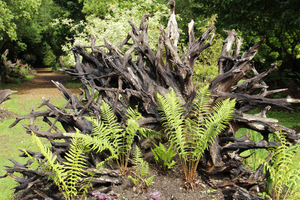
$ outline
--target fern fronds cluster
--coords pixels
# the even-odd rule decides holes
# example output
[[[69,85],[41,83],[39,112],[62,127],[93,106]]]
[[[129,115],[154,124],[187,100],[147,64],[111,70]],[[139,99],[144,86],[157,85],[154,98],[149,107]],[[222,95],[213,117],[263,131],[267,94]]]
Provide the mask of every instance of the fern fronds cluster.
[[[109,157],[99,163],[97,166],[98,167],[102,166],[105,162],[111,159],[115,159],[116,160],[121,172],[124,176],[127,172],[127,168],[130,152],[134,139],[137,134],[144,136],[147,134],[147,129],[140,127],[137,121],[142,118],[141,114],[137,112],[137,110],[130,108],[127,111],[127,120],[125,125],[121,126],[118,122],[117,118],[114,113],[111,107],[106,103],[102,100],[101,107],[101,121],[92,118],[88,118],[92,123],[94,127],[91,135],[83,135],[79,136],[83,139],[85,146],[98,153],[108,150],[110,153]]]
[[[155,176],[155,175],[150,176],[150,177],[148,176],[149,170],[149,163],[143,160],[142,156],[142,152],[140,151],[139,147],[136,147],[134,153],[133,158],[133,162],[135,166],[135,171],[133,174],[133,176],[129,175],[128,177],[132,180],[135,185],[140,188],[145,189],[149,186],[150,186]]]
[[[158,109],[162,117],[163,125],[164,127],[170,142],[179,155],[180,160],[185,176],[187,182],[194,180],[197,167],[201,157],[206,149],[212,144],[220,132],[226,128],[234,111],[235,104],[235,100],[231,100],[227,99],[222,102],[216,103],[213,107],[210,103],[210,98],[208,90],[208,86],[205,86],[200,92],[194,103],[194,109],[186,119],[184,116],[184,112],[182,103],[173,90],[165,97],[159,94],[157,95]]]
[[[87,162],[87,156],[85,156],[86,152],[85,146],[83,145],[82,140],[79,136],[79,135],[78,131],[73,137],[72,139],[72,143],[69,149],[66,153],[65,160],[67,161],[62,164],[66,174],[66,179],[68,188],[67,192],[68,192],[67,196],[72,196],[76,197],[81,192],[85,193],[88,191],[85,191],[87,183],[80,183],[82,182],[78,181],[87,176],[86,171],[87,167],[88,169]]]
[[[154,155],[154,159],[156,160],[157,164],[163,165],[162,166],[164,170],[168,169],[172,169],[172,167],[177,163],[173,160],[173,157],[177,155],[177,153],[173,151],[173,146],[171,145],[168,149],[161,143],[158,144],[160,145],[157,145],[154,143],[155,148],[153,149],[151,149]]]
[[[265,165],[270,174],[269,181],[269,192],[273,200],[290,199],[298,199],[300,196],[300,166],[299,162],[300,158],[300,148],[299,144],[293,145],[287,141],[284,132],[277,132],[275,134],[278,145],[271,149],[272,156],[272,160]]]
[[[45,171],[58,187],[65,197],[65,199],[73,199],[81,193],[83,196],[86,191],[87,193],[86,188],[84,184],[80,183],[80,180],[88,175],[85,173],[87,166],[86,162],[85,149],[80,138],[76,136],[80,133],[76,133],[72,140],[72,144],[67,152],[65,157],[66,161],[60,164],[57,160],[57,156],[52,153],[48,147],[46,147],[36,135],[32,133],[32,137],[33,141],[38,147],[40,151],[45,158],[41,160],[34,158],[27,154],[33,160],[38,162],[41,170]]]

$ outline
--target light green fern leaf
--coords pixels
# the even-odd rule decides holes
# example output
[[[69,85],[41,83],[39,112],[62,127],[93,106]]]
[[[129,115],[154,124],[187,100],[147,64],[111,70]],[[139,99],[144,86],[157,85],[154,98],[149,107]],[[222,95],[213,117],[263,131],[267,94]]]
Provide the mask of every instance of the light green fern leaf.
[[[145,182],[146,182],[147,187],[149,187],[152,183],[155,176],[156,175],[152,175],[152,176],[147,178]]]
[[[209,113],[209,112],[211,108],[210,98],[210,94],[208,88],[209,90],[209,85],[204,86],[206,87],[201,88],[198,94],[197,93],[197,98],[195,100],[194,112],[196,116],[197,118],[198,116],[198,120],[202,121],[203,119],[202,120],[203,115]]]
[[[64,170],[62,165],[59,164],[56,159],[57,159],[57,156],[52,153],[49,148],[48,148],[41,142],[40,138],[33,133],[32,134],[32,139],[39,149],[39,150],[45,158],[41,161],[42,160],[38,160],[39,163],[44,170],[48,171],[49,175],[49,176],[56,184],[61,186],[61,189],[64,194],[67,195],[68,191],[68,187],[66,184],[66,179],[67,175]]]
[[[171,92],[165,97],[159,94],[157,94],[157,98],[158,108],[162,117],[163,125],[165,128],[166,126],[166,131],[169,137],[169,140],[176,150],[180,155],[181,156],[185,156],[187,155],[186,146],[186,141],[184,133],[184,121],[182,117],[183,111],[183,107],[179,99],[176,94],[172,89]]]
[[[109,104],[104,101],[102,101],[101,106],[101,117],[103,122],[106,127],[111,128],[120,127],[116,117],[112,109]]]
[[[171,169],[176,163],[172,158],[178,154],[172,150],[173,146],[171,145],[168,149],[161,143],[160,142],[158,146],[154,143],[155,149],[151,149],[154,155],[154,159],[155,159],[157,163],[161,163],[166,167],[169,169]]]
[[[198,126],[194,126],[193,132],[194,145],[193,145],[195,157],[192,159],[198,160],[202,156],[204,152],[215,140],[218,135],[223,129],[227,127],[228,122],[232,119],[232,116],[234,112],[235,102],[235,100],[231,100],[227,99],[222,102],[217,103],[213,108],[214,111],[203,116],[204,121],[198,121]]]
[[[70,197],[71,196],[77,196],[79,191],[77,187],[77,183],[78,184],[80,179],[86,176],[85,172],[87,168],[87,158],[85,155],[85,147],[82,143],[82,138],[78,136],[81,134],[77,133],[72,137],[72,143],[65,157],[67,161],[63,163],[64,165],[64,169],[66,170],[67,178],[67,182]]]
[[[300,187],[299,183],[300,179],[300,166],[298,162],[294,162],[300,159],[300,147],[298,144],[292,145],[287,141],[284,133],[280,132],[275,133],[276,139],[278,146],[274,147],[271,151],[273,155],[271,163],[266,163],[266,167],[270,174],[271,181],[269,186],[269,190],[273,199],[298,199],[295,197],[300,196]]]

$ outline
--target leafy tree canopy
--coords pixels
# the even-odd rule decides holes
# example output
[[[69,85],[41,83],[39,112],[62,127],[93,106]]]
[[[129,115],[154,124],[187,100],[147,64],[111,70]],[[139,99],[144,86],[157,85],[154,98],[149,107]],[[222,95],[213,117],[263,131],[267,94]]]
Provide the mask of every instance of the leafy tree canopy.
[[[79,3],[83,3],[83,7],[82,12],[89,16],[90,15],[94,15],[103,19],[107,14],[111,14],[115,12],[111,8],[112,3],[114,5],[120,9],[132,9],[135,5],[139,4],[141,13],[145,13],[142,11],[147,11],[151,13],[153,13],[158,10],[159,10],[160,4],[166,4],[166,0],[152,0],[149,4],[149,2],[145,3],[145,1],[139,0],[107,0],[103,1],[95,0],[78,0]]]
[[[25,23],[38,13],[38,10],[41,4],[41,0],[25,0],[27,1],[19,0],[0,0],[0,50],[6,41],[11,40],[17,40],[18,38],[18,33],[20,33],[19,29],[21,25]]]
[[[74,45],[79,44],[84,46],[89,45],[91,41],[89,35],[95,35],[97,45],[104,45],[104,37],[110,42],[116,45],[118,45],[120,41],[120,38],[126,38],[127,34],[132,29],[128,21],[129,20],[133,22],[137,25],[140,23],[142,15],[150,13],[149,22],[148,21],[149,37],[150,47],[153,49],[157,48],[157,41],[160,34],[159,25],[165,22],[169,14],[169,9],[166,4],[161,4],[160,3],[158,7],[159,0],[154,1],[152,0],[144,0],[143,2],[140,0],[135,1],[130,1],[126,4],[121,4],[125,6],[119,6],[118,1],[116,1],[106,5],[110,12],[106,13],[104,18],[99,17],[98,14],[92,14],[86,17],[86,20],[78,24],[74,24],[73,20],[64,19],[60,20],[56,20],[56,25],[60,25],[63,24],[69,27],[69,29],[75,32],[74,39],[66,38],[70,41],[65,45],[64,44],[63,49],[68,55],[65,59],[66,63],[71,65],[74,64],[74,59],[73,54],[70,50]],[[91,1],[85,1],[86,4]],[[92,5],[90,8],[92,9]]]
[[[260,52],[261,57],[260,62],[265,64],[267,68],[271,62],[277,62],[281,68],[288,68],[300,72],[300,64],[299,59],[300,53],[299,49],[300,45],[300,14],[299,10],[300,6],[300,2],[296,0],[255,0],[246,2],[242,0],[231,0],[227,1],[217,0],[212,1],[208,0],[193,0],[193,4],[190,4],[191,6],[192,13],[202,13],[208,16],[215,14],[219,15],[216,25],[219,31],[236,29],[239,34],[243,36],[246,44],[251,45],[258,41],[262,37],[266,36],[266,41]]]

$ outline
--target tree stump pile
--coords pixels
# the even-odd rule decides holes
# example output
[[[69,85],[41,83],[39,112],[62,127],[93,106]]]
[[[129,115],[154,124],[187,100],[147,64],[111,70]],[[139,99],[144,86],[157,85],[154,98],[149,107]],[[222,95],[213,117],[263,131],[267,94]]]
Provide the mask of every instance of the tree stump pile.
[[[156,97],[157,93],[167,94],[172,88],[184,104],[185,113],[188,115],[192,108],[192,103],[197,93],[196,85],[193,81],[193,73],[196,60],[201,52],[212,45],[214,26],[209,27],[205,33],[197,40],[194,35],[194,21],[190,22],[188,28],[188,45],[186,49],[178,45],[179,34],[174,10],[175,2],[171,0],[169,4],[171,8],[171,13],[166,30],[160,25],[161,34],[158,40],[158,51],[150,50],[148,36],[148,27],[147,22],[150,15],[143,15],[140,26],[128,21],[132,28],[125,39],[117,46],[104,38],[105,46],[97,46],[94,36],[91,35],[91,46],[87,47],[78,45],[73,48],[76,64],[70,69],[64,68],[63,70],[70,75],[76,77],[81,81],[84,93],[82,100],[74,95],[58,82],[54,82],[67,101],[61,109],[54,105],[49,100],[43,99],[42,106],[46,106],[48,110],[36,112],[32,110],[30,114],[18,117],[10,127],[14,126],[24,119],[30,119],[30,124],[25,127],[28,133],[34,132],[37,136],[47,138],[51,143],[51,150],[57,157],[59,161],[64,162],[64,153],[70,145],[70,139],[77,129],[83,134],[90,134],[93,128],[92,124],[84,117],[93,116],[100,120],[100,105],[102,100],[111,105],[121,124],[126,121],[126,108],[138,106],[138,110],[145,118],[139,121],[141,126],[159,130],[161,126],[160,116],[157,110]],[[232,121],[228,129],[222,132],[202,159],[198,174],[210,185],[217,188],[222,188],[225,197],[233,197],[237,199],[257,199],[257,192],[264,190],[266,174],[263,173],[263,165],[253,172],[243,166],[243,158],[240,154],[246,150],[261,148],[267,149],[275,145],[269,139],[269,134],[278,131],[284,131],[288,140],[294,143],[299,141],[299,135],[295,131],[278,124],[278,120],[269,118],[265,115],[271,107],[290,109],[291,103],[298,103],[298,100],[290,98],[278,99],[268,98],[272,94],[281,92],[286,89],[269,90],[263,79],[277,67],[273,64],[268,71],[260,73],[256,70],[252,61],[263,39],[241,55],[241,41],[237,36],[235,30],[227,31],[228,37],[224,40],[222,53],[218,61],[219,69],[219,75],[210,83],[211,101],[215,103],[227,98],[236,99],[236,110]],[[29,170],[27,164],[23,165],[12,160],[14,166],[7,168],[7,175],[12,177],[20,184],[15,188],[19,193],[19,197],[23,197],[30,192],[47,196],[48,192],[37,185],[44,183],[44,175],[37,171]],[[241,128],[248,128],[261,133],[264,139],[259,142],[252,141],[249,136],[235,137],[235,133]],[[49,130],[41,130],[34,123],[37,118],[42,118],[49,126]],[[90,159],[90,168],[94,168],[98,158],[91,154]],[[255,109],[261,109],[260,114],[246,114],[246,112]],[[65,130],[60,130],[56,124],[61,123]],[[38,153],[31,152],[32,157],[42,156]],[[22,178],[13,174],[17,172],[24,174]],[[46,190],[54,186],[47,185]],[[107,179],[106,183],[114,180]]]

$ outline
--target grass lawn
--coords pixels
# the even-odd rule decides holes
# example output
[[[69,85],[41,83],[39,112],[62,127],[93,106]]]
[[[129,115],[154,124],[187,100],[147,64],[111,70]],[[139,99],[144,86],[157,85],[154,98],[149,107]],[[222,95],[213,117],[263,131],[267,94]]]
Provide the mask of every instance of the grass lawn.
[[[26,159],[18,157],[21,152],[17,149],[38,150],[31,142],[31,136],[27,134],[22,124],[27,125],[29,124],[29,120],[23,120],[14,127],[10,129],[9,126],[13,123],[15,119],[7,119],[0,123],[0,161],[0,174],[1,176],[5,175],[6,171],[4,172],[5,166],[12,166],[12,163],[7,158],[11,158],[23,164],[25,163]],[[42,99],[38,99],[24,98],[24,96],[18,96],[18,94],[13,94],[15,95],[11,95],[12,99],[5,102],[0,106],[4,109],[16,113],[18,117],[24,115],[29,114],[32,106],[36,111],[41,110],[39,111],[46,110],[45,106],[39,109],[36,108],[42,103]],[[12,199],[13,192],[12,188],[18,184],[10,178],[0,179],[0,199],[5,200]],[[55,105],[59,106],[63,105],[66,101],[62,98],[60,99],[51,99],[50,101]],[[36,121],[40,128],[45,128],[49,127],[41,121]],[[46,142],[46,139],[42,140]]]

